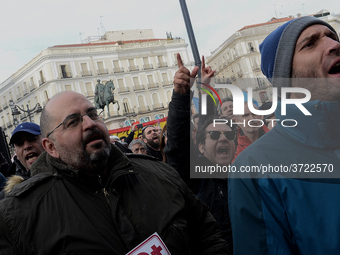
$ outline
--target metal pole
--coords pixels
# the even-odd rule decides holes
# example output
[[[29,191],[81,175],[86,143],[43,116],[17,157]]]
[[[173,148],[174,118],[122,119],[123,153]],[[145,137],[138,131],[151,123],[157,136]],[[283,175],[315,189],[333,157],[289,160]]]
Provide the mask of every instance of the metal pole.
[[[187,7],[185,0],[179,0],[180,2],[181,7],[183,16],[185,23],[189,39],[193,55],[195,61],[195,65],[199,67],[198,76],[199,80],[201,77],[201,61],[197,46],[195,36],[193,31],[191,22]]]
[[[30,122],[32,122],[31,117],[31,112],[29,108],[29,106],[27,103],[27,110]]]

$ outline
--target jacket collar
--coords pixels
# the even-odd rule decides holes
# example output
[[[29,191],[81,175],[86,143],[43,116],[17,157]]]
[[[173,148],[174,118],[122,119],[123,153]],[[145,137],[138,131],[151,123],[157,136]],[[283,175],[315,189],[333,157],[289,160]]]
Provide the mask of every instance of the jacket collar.
[[[40,173],[49,172],[50,174],[61,173],[64,175],[70,176],[78,178],[82,178],[86,174],[82,171],[74,168],[68,165],[61,160],[50,156],[46,151],[41,154],[36,162],[32,166],[31,171],[31,175],[33,176]],[[129,160],[115,145],[111,144],[110,156],[108,163],[108,172],[111,176],[111,180],[115,179],[119,176],[123,174],[132,173],[131,169],[132,167]]]
[[[317,148],[328,148],[328,149],[340,147],[340,114],[339,107],[337,102],[328,102],[317,100],[304,103],[303,106],[313,115],[304,115],[300,109],[294,104],[288,104],[286,110],[286,115],[281,115],[281,102],[279,102],[275,113],[276,119],[279,119],[277,126],[289,134],[298,141],[306,145]],[[284,127],[290,125],[295,125],[296,123],[292,121],[285,121],[281,124],[284,119],[296,120],[297,124],[295,127]]]

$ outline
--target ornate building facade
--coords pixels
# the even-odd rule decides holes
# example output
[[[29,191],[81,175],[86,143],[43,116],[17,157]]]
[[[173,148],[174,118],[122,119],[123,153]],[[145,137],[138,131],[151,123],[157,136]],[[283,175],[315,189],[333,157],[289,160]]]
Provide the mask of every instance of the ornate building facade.
[[[12,115],[11,102],[25,110],[34,108],[38,103],[43,107],[51,97],[62,91],[72,90],[84,94],[93,103],[95,88],[98,78],[103,85],[109,80],[113,81],[115,87],[114,96],[118,104],[110,104],[109,108],[110,118],[105,107],[104,121],[109,129],[124,127],[135,121],[146,122],[166,116],[169,102],[170,102],[173,88],[172,80],[177,68],[177,61],[176,54],[180,53],[184,62],[187,66],[191,65],[187,51],[187,45],[183,39],[155,39],[152,30],[132,30],[108,32],[97,41],[90,41],[80,44],[54,46],[43,50],[34,58],[5,81],[0,84],[0,125],[9,138],[16,124],[26,121],[32,121],[39,124],[40,120],[40,113],[35,111],[29,115],[22,111],[20,115]]]

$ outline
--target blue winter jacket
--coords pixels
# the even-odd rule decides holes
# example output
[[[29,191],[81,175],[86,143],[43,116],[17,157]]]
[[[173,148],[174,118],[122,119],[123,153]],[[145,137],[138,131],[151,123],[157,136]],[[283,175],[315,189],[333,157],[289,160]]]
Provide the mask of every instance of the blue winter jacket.
[[[287,116],[281,116],[281,106],[280,101],[275,114],[277,119],[293,119],[297,121],[297,127],[283,127],[288,125],[290,121],[285,121],[282,126],[279,120],[277,126],[250,146],[238,156],[233,165],[237,171],[229,175],[229,209],[233,233],[234,249],[234,255],[243,254],[319,254],[340,254],[340,138],[340,114],[337,102],[313,101],[303,104],[313,116],[306,116],[294,105],[287,105]],[[240,168],[256,166],[255,170],[268,168],[266,173],[258,172],[241,173]],[[269,166],[273,167],[269,173]]]

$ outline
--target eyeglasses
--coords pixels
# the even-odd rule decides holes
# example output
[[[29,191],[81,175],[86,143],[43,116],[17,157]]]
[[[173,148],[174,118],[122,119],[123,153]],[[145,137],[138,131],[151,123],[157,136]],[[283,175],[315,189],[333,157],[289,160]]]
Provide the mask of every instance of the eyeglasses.
[[[67,129],[73,129],[77,127],[80,122],[83,122],[83,118],[84,116],[88,116],[91,120],[96,121],[100,120],[101,119],[100,116],[103,112],[103,109],[98,115],[97,113],[97,109],[92,109],[94,110],[91,110],[87,113],[83,115],[78,114],[74,114],[69,116],[65,118],[66,119],[55,128],[47,135],[47,138],[58,128],[62,125],[64,125],[64,128]]]
[[[235,138],[235,132],[233,131],[227,131],[223,132],[217,131],[207,131],[208,135],[209,134],[211,139],[213,140],[217,140],[219,139],[221,134],[223,134],[229,141],[233,141]]]

